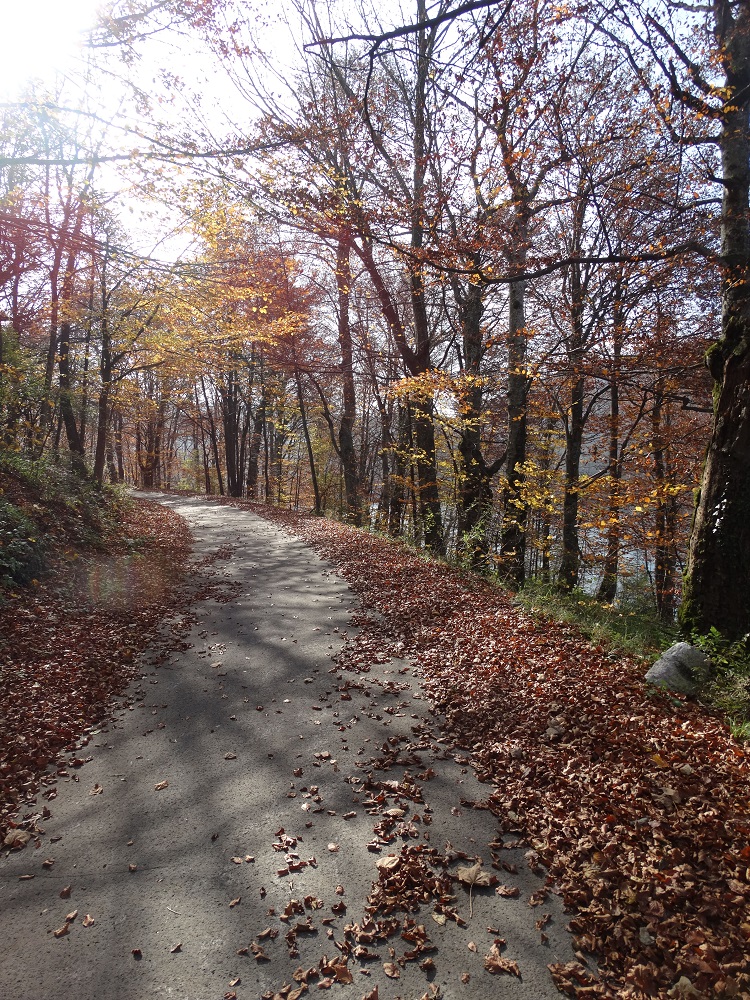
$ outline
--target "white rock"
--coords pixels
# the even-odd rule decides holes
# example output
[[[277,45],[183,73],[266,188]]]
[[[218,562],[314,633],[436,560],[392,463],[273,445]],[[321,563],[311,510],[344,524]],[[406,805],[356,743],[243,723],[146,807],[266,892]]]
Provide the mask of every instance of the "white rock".
[[[677,692],[691,695],[697,692],[699,675],[709,672],[712,667],[707,656],[699,649],[685,642],[679,642],[671,647],[654,663],[645,676],[646,682]]]

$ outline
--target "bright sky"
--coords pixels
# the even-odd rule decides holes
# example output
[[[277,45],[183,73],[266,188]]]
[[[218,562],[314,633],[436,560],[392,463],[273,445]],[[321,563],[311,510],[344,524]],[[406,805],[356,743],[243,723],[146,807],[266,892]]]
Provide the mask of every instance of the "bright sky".
[[[63,69],[75,59],[81,32],[95,23],[95,13],[103,0],[0,0],[0,19],[3,41],[0,57],[0,97],[14,98],[29,78],[51,79],[55,70]]]

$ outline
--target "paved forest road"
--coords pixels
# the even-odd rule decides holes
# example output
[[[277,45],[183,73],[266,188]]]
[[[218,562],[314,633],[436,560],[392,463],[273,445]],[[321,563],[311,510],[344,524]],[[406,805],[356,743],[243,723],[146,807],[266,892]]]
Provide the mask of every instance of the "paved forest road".
[[[60,781],[41,846],[0,858],[0,997],[4,1000],[111,1000],[257,998],[268,992],[295,997],[294,970],[322,969],[321,978],[307,977],[311,996],[325,978],[336,980],[331,997],[417,1000],[439,994],[446,998],[522,997],[537,1000],[558,996],[546,965],[573,958],[559,901],[551,896],[535,907],[528,902],[542,881],[528,870],[522,850],[502,849],[501,858],[518,873],[490,868],[497,827],[490,812],[463,807],[460,800],[482,800],[489,793],[462,764],[462,752],[439,738],[407,661],[390,661],[362,674],[339,673],[333,663],[358,602],[342,580],[306,546],[252,513],[196,500],[163,497],[163,501],[188,519],[195,536],[195,558],[204,558],[218,585],[195,600],[192,629],[183,633],[188,648],[159,665],[146,660],[132,707],[78,753],[92,760]],[[378,876],[377,859],[404,850],[405,861],[390,873],[399,898],[416,893],[420,878],[432,877],[415,849],[420,844],[445,852],[459,853],[451,867],[472,865],[459,855],[484,858],[484,871],[521,890],[519,898],[503,898],[490,887],[473,889],[471,918],[468,888],[454,882],[445,925],[433,920],[434,899],[423,906],[406,938],[371,939],[363,908]],[[521,975],[486,972],[484,961],[497,937],[508,941],[494,953],[517,964]],[[338,948],[348,924],[360,925],[347,937],[360,956],[346,958]],[[366,846],[377,839],[375,828],[398,836],[375,853]],[[66,935],[52,936],[76,910]],[[422,924],[434,949],[422,951]],[[462,927],[449,917],[452,906],[466,923]],[[546,913],[545,942],[536,925]],[[252,948],[262,948],[269,961],[255,959]],[[398,962],[413,949],[418,961]]]

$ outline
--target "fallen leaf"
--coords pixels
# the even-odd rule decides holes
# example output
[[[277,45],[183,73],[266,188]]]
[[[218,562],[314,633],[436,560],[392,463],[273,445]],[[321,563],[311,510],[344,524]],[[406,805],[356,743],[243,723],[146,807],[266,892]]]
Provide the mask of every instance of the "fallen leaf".
[[[233,760],[237,759],[235,754],[231,752],[227,752],[224,756],[225,761],[226,760]]]
[[[232,908],[236,907],[241,901],[241,897],[237,897],[237,898],[231,900],[228,907]]]
[[[103,793],[103,787],[99,784],[97,782],[89,792],[89,795],[97,795]]]
[[[19,850],[25,847],[31,838],[31,834],[27,831],[22,830],[12,829],[6,835],[3,842],[3,846],[15,850]]]
[[[500,954],[497,943],[493,943],[488,954],[484,957],[484,966],[487,971],[494,974],[500,973],[511,974],[520,978],[520,971],[517,964],[512,960],[503,958]]]
[[[142,952],[140,948],[131,949],[131,953],[135,960],[140,960],[142,957]]]
[[[383,964],[383,968],[386,975],[391,978],[395,979],[399,978],[401,974],[401,970],[395,963],[391,962],[387,962]]]
[[[76,918],[78,914],[78,909],[75,909],[66,915],[65,919],[67,923],[72,923]]]
[[[690,979],[683,975],[672,988],[667,991],[667,995],[672,998],[679,998],[679,1000],[687,1000],[687,998],[700,998],[704,995],[695,988]]]
[[[89,914],[85,914],[81,924],[85,927],[89,927],[95,924],[95,919]]]
[[[481,861],[478,861],[470,867],[459,867],[456,871],[457,878],[464,884],[471,886],[477,885],[486,887],[490,885],[491,878],[490,874],[482,870]]]
[[[339,850],[339,844],[332,842],[328,844],[328,851],[331,852],[338,852]]]
[[[504,898],[518,898],[520,895],[520,890],[517,886],[503,885],[498,885],[495,890],[496,894]]]
[[[66,899],[70,897],[72,890],[72,885],[67,885],[60,891],[59,896],[62,899]]]
[[[178,942],[170,949],[170,953],[176,953],[181,952],[182,947],[182,943]]]
[[[69,932],[69,925],[70,924],[66,923],[52,932],[55,938],[59,938],[68,934]]]
[[[229,987],[234,987],[240,985],[242,979],[238,976],[229,982]]]
[[[388,855],[377,858],[375,862],[376,867],[381,870],[393,870],[400,864],[400,855]]]
[[[154,790],[162,790],[167,788],[169,784],[168,780],[164,780],[154,785]]]

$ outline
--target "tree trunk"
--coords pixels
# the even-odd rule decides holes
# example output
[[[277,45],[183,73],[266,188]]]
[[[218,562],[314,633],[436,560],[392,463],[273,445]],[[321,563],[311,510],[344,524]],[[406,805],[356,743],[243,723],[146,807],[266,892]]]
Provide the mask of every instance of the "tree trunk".
[[[718,0],[714,5],[716,35],[726,76],[727,94],[721,134],[723,195],[721,236],[722,252],[722,339],[709,351],[708,364],[716,383],[713,424],[691,538],[679,620],[686,634],[704,634],[713,626],[730,641],[750,632],[750,235],[748,226],[750,179],[750,11],[746,4],[736,6],[725,0]]]
[[[464,291],[456,279],[453,286],[460,314],[466,385],[460,396],[461,422],[459,443],[460,465],[458,472],[459,491],[457,501],[457,550],[465,555],[473,566],[485,566],[488,553],[486,522],[492,507],[493,494],[491,486],[492,477],[498,472],[505,456],[488,467],[482,450],[481,431],[483,400],[481,372],[484,349],[481,322],[484,312],[482,285],[469,283]]]
[[[217,475],[219,495],[225,496],[224,483],[219,453],[218,438],[211,405],[210,404],[208,398],[204,379],[201,375],[201,384],[203,397],[206,407],[206,411],[209,424],[209,434],[213,457]]]
[[[621,354],[620,318],[616,311],[613,334],[614,340],[613,350],[614,354],[610,379],[609,461],[608,466],[609,484],[607,542],[603,577],[597,593],[597,600],[611,604],[615,599],[617,592],[619,565],[620,537],[620,505],[619,501],[621,470],[619,449],[620,423],[619,400],[619,373]]]
[[[60,399],[59,404],[71,458],[71,466],[74,473],[82,478],[87,477],[84,448],[77,423],[72,397],[72,385],[70,371],[70,347],[71,325],[66,321],[61,324],[58,349],[58,360]]]
[[[530,382],[526,368],[527,352],[527,340],[525,328],[525,279],[510,283],[509,293],[508,376],[507,403],[508,408],[507,485],[504,494],[504,518],[501,542],[502,572],[515,586],[522,586],[525,576],[526,529],[527,506],[522,496],[524,478],[523,467],[526,457],[528,391]]]
[[[582,370],[584,333],[583,328],[583,315],[584,305],[580,269],[580,264],[574,263],[570,268],[571,310],[571,333],[568,349],[571,383],[569,404],[566,421],[565,489],[563,503],[562,544],[562,557],[558,575],[559,584],[565,590],[570,591],[578,585],[580,566],[580,553],[578,527],[580,465],[584,425],[584,394],[585,382]]]
[[[318,481],[315,464],[314,454],[310,437],[305,407],[299,370],[295,370],[295,377],[297,396],[303,431],[309,462],[310,472],[314,495],[314,511],[316,515],[322,516],[322,504]]]
[[[343,406],[339,429],[339,450],[344,479],[347,513],[347,519],[359,527],[362,519],[359,472],[353,432],[356,418],[356,399],[353,366],[353,351],[350,320],[350,292],[352,280],[350,262],[350,243],[343,238],[338,240],[336,276],[338,295],[338,335],[341,353],[343,388]]]
[[[675,581],[676,565],[675,538],[676,524],[676,511],[674,491],[670,490],[671,482],[668,448],[663,429],[664,398],[662,392],[657,390],[652,416],[652,449],[654,464],[654,474],[658,491],[658,500],[656,505],[655,594],[659,618],[666,623],[673,623],[676,603]]]
[[[265,419],[266,403],[265,395],[262,395],[254,416],[253,429],[250,442],[248,461],[247,486],[248,496],[254,499],[258,499],[258,470],[260,450],[263,438],[263,431]]]

